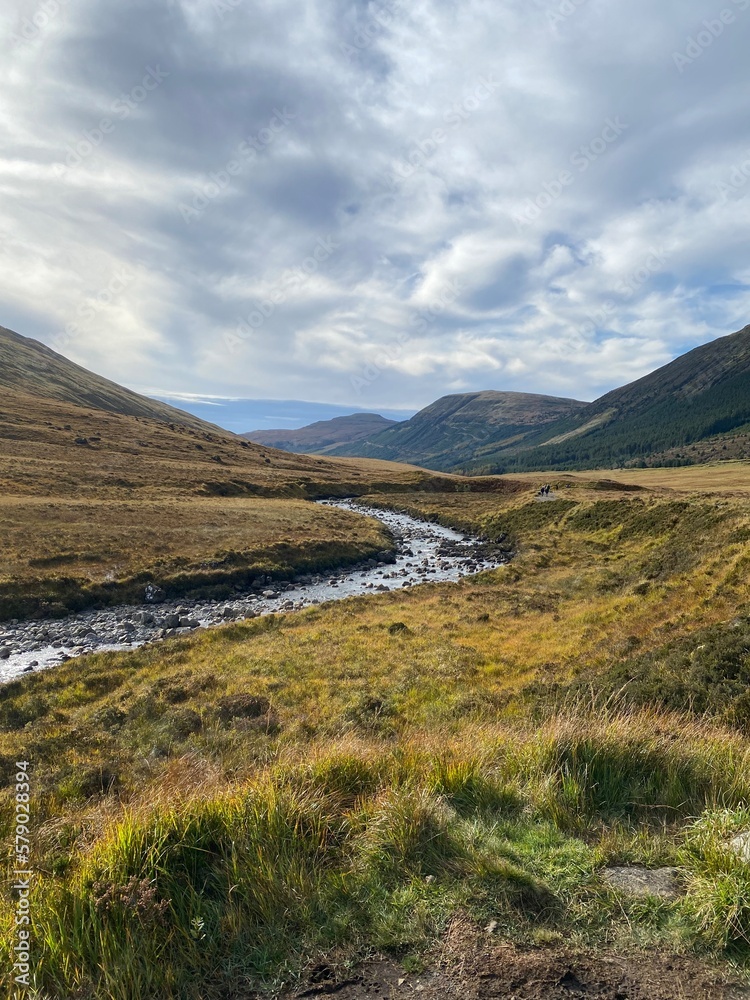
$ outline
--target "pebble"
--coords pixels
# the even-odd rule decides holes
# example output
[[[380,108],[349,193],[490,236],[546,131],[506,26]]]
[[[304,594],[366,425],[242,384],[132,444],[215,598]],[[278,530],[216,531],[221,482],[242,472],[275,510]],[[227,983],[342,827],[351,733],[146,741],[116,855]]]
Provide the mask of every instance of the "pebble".
[[[304,574],[291,581],[275,581],[267,576],[254,578],[246,591],[240,591],[229,601],[182,600],[170,602],[159,588],[149,585],[144,593],[145,607],[119,607],[87,612],[59,621],[12,621],[0,626],[0,682],[36,668],[42,669],[84,654],[108,649],[131,648],[233,621],[252,620],[265,613],[288,613],[358,594],[383,593],[432,581],[458,580],[472,572],[494,568],[507,561],[507,553],[453,531],[397,513],[369,508],[351,501],[323,503],[381,519],[391,531],[397,546],[397,553],[384,553],[334,574]]]

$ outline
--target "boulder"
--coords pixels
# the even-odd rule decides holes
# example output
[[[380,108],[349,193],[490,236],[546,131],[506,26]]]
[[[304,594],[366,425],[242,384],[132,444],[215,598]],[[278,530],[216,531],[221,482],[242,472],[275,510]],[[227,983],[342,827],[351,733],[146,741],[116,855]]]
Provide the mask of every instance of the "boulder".
[[[602,879],[614,888],[634,896],[653,896],[664,899],[675,899],[680,895],[677,880],[677,870],[673,868],[649,869],[642,866],[615,866],[606,868],[602,872]]]
[[[746,831],[734,837],[730,843],[730,849],[744,861],[750,863],[750,831]]]

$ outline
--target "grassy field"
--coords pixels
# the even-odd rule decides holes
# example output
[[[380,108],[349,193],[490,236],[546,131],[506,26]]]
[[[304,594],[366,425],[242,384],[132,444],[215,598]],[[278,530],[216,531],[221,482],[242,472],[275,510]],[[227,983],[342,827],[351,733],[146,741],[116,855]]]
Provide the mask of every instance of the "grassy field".
[[[303,502],[329,495],[357,495],[375,490],[431,489],[454,480],[408,467],[367,460],[319,459],[276,452],[219,432],[37,399],[7,389],[0,403],[0,527],[4,544],[0,560],[0,620],[35,615],[57,615],[92,604],[140,600],[146,582],[152,581],[174,596],[204,593],[207,587],[241,585],[260,571],[279,575],[352,563],[388,547],[388,538],[380,528]]]
[[[0,499],[0,525],[5,543],[0,558],[0,618],[59,615],[95,604],[142,601],[146,583],[152,581],[173,596],[184,594],[225,597],[262,573],[282,577],[357,562],[392,547],[392,540],[379,522],[298,500],[215,498],[156,500],[86,500],[4,497]]]
[[[607,476],[557,477],[557,500],[537,502],[534,483],[511,481],[491,492],[404,492],[369,499],[514,541],[517,556],[509,566],[456,584],[429,585],[226,627],[135,652],[92,656],[0,688],[0,750],[6,782],[2,833],[8,843],[14,760],[30,760],[36,877],[33,949],[42,988],[63,998],[218,998],[291,983],[322,955],[340,969],[375,949],[394,955],[406,969],[417,969],[456,913],[481,927],[491,920],[507,939],[551,948],[564,940],[582,948],[661,948],[750,967],[750,868],[727,848],[731,835],[750,828],[750,618],[747,614],[750,510],[734,483],[699,488],[692,468],[667,473],[685,477],[678,486],[634,480],[621,488]],[[675,866],[680,894],[673,900],[629,896],[608,886],[600,872],[606,863]],[[10,896],[5,892],[0,919],[10,930]]]
[[[643,487],[649,489],[668,489],[685,493],[706,493],[741,494],[750,492],[750,461],[723,461],[712,464],[673,468],[625,469],[566,473],[537,473],[515,474],[503,477],[503,481],[516,481],[526,484],[531,482],[540,484],[553,481],[565,489],[569,485],[616,480],[619,484]]]

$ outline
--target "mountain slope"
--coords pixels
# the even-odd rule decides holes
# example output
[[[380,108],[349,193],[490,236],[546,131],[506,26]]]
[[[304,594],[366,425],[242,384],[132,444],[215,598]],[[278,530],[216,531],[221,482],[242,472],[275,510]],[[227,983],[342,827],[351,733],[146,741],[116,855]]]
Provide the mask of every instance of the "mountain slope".
[[[202,430],[217,431],[217,427],[174,407],[140,395],[79,366],[37,341],[0,327],[0,387],[38,397],[124,415],[142,417],[180,424]]]
[[[384,463],[294,455],[259,446],[167,406],[154,403],[73,365],[33,342],[4,330],[0,339],[0,520],[3,544],[0,548],[0,621],[31,616],[56,617],[94,605],[141,602],[148,582],[175,597],[202,594],[226,599],[261,576],[288,578],[295,573],[329,569],[373,557],[388,547],[391,539],[382,527],[359,516],[304,501],[324,496],[353,496],[379,491],[453,486],[455,481],[416,469]]]
[[[446,470],[476,459],[488,449],[495,450],[501,442],[520,442],[543,426],[575,413],[587,405],[579,401],[533,394],[513,392],[484,391],[442,397],[407,421],[401,422],[364,441],[334,450],[332,454],[353,455],[414,463],[438,470]]]
[[[311,453],[324,454],[336,448],[343,448],[375,435],[397,423],[375,413],[356,413],[323,421],[318,421],[298,429],[258,430],[239,435],[244,439],[266,446],[294,453]]]
[[[702,460],[721,457],[722,435],[750,439],[750,401],[750,325],[742,330],[699,347],[638,380],[608,393],[570,417],[549,426],[524,442],[522,448],[510,443],[484,455],[477,454],[464,468],[485,471],[590,468],[615,465],[668,462],[675,464],[690,462],[691,456],[683,450],[695,448],[697,442],[712,440],[712,447],[702,452]]]

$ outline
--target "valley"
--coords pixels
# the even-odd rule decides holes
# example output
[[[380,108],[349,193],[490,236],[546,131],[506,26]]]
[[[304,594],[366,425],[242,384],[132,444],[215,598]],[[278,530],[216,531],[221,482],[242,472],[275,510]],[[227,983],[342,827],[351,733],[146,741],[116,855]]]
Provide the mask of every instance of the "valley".
[[[317,574],[297,574],[288,579],[262,574],[252,579],[247,590],[235,585],[228,600],[207,600],[167,601],[165,592],[150,582],[143,590],[144,604],[93,611],[56,621],[22,621],[0,630],[0,683],[35,669],[44,669],[98,650],[131,648],[231,621],[249,620],[279,611],[285,613],[358,594],[387,591],[423,583],[457,579],[468,574],[496,567],[510,558],[510,547],[477,539],[400,514],[345,501],[327,502],[327,508],[333,516],[329,525],[315,524],[315,530],[327,531],[329,536],[346,529],[358,537],[363,518],[341,523],[341,511],[364,515],[375,538],[374,520],[385,534],[384,549],[365,562],[341,571],[329,571],[326,579]],[[244,504],[244,516],[253,518],[255,505]],[[257,527],[251,523],[244,525],[257,542]]]
[[[394,997],[483,995],[476,963],[490,963],[522,997],[556,996],[575,982],[609,1000],[624,995],[741,998],[750,978],[750,871],[741,852],[750,828],[748,769],[750,471],[743,461],[680,468],[539,472],[466,478],[383,461],[285,453],[174,417],[107,410],[8,388],[0,405],[0,518],[5,542],[1,565],[0,758],[8,775],[18,759],[29,763],[34,964],[39,987],[52,997],[211,1000],[338,993],[356,1000],[377,987]],[[1,964],[11,967],[12,897],[4,891],[0,900]],[[11,845],[13,784],[0,788],[1,835]]]

